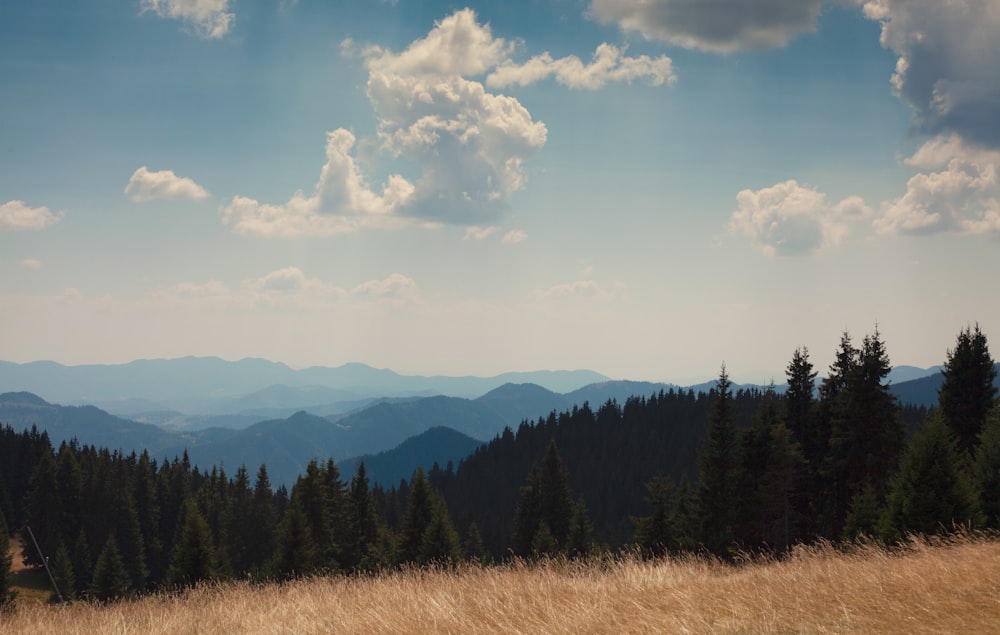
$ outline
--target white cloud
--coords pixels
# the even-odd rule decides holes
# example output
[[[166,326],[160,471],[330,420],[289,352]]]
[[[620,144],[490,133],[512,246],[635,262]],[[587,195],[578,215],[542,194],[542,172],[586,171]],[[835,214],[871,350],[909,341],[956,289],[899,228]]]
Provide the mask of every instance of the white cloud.
[[[884,203],[881,217],[875,221],[876,229],[883,233],[926,234],[944,231],[955,231],[972,234],[1000,234],[1000,183],[997,176],[1000,171],[1000,151],[972,147],[955,134],[947,136],[939,136],[926,143],[905,163],[922,171],[909,179],[906,193],[895,201]]]
[[[882,23],[881,44],[899,55],[891,85],[897,94],[914,108],[917,127],[933,134],[957,132],[968,141],[1000,148],[1000,65],[994,63],[1000,56],[1000,3],[993,0],[868,0],[863,3],[866,16]]]
[[[393,273],[383,279],[375,279],[362,283],[351,290],[351,295],[355,297],[382,300],[405,300],[414,298],[418,291],[417,283],[411,278],[399,273]]]
[[[546,144],[547,130],[515,97],[491,92],[480,78],[487,76],[486,84],[530,83],[548,75],[572,87],[598,88],[610,82],[643,79],[656,85],[674,81],[669,58],[627,57],[621,49],[607,45],[599,46],[592,63],[585,65],[574,57],[553,60],[545,55],[520,67],[511,60],[516,46],[502,38],[495,38],[488,24],[480,24],[473,10],[464,8],[437,22],[427,35],[397,52],[378,46],[362,46],[347,38],[341,42],[341,55],[361,57],[368,71],[367,94],[377,120],[376,136],[356,143],[367,159],[399,162],[416,168],[416,177],[389,176],[380,194],[372,190],[355,158],[356,137],[342,128],[328,134],[326,164],[313,194],[296,193],[284,204],[265,203],[238,195],[221,212],[223,223],[238,233],[273,236],[328,235],[371,227],[395,227],[407,224],[453,224],[471,227],[465,238],[475,238],[492,226],[508,206],[510,198],[525,186],[527,179],[526,162]],[[540,64],[547,66],[542,72],[529,70]]]
[[[62,216],[53,214],[47,207],[30,208],[22,200],[13,200],[0,205],[0,231],[40,230],[59,221]]]
[[[516,229],[507,232],[502,239],[502,244],[517,244],[525,241],[528,237],[527,233],[522,230]]]
[[[209,198],[209,193],[202,187],[189,178],[179,177],[171,170],[155,171],[149,171],[146,166],[142,166],[133,173],[124,191],[132,201],[137,202],[159,199],[176,199],[199,200]]]
[[[860,197],[851,196],[833,205],[828,203],[824,194],[814,189],[801,186],[793,179],[761,190],[742,190],[737,194],[738,210],[733,213],[728,226],[730,232],[746,234],[763,254],[770,256],[799,256],[813,253],[823,248],[839,245],[849,232],[851,223],[871,216],[873,212]]]
[[[354,231],[364,226],[378,226],[392,223],[391,214],[413,195],[414,186],[398,174],[390,176],[380,195],[369,188],[351,153],[355,144],[355,136],[347,130],[340,129],[327,133],[326,160],[312,195],[308,196],[299,191],[284,205],[263,204],[253,199],[236,195],[221,212],[223,223],[239,234],[286,237],[308,235],[324,236]]]
[[[638,32],[650,40],[663,40],[686,48],[717,52],[729,52],[738,50],[778,48],[785,45],[799,33],[814,31],[817,17],[826,0],[593,0],[589,11],[599,21],[606,24],[615,24],[625,32]]]
[[[497,231],[498,227],[494,226],[483,227],[475,226],[471,226],[466,228],[463,240],[482,240],[488,237]]]
[[[585,298],[603,300],[609,300],[617,297],[615,293],[607,290],[599,283],[591,279],[574,281],[569,283],[558,284],[544,290],[535,290],[533,294],[535,298],[543,300],[563,300],[573,298]]]
[[[515,85],[526,86],[553,76],[558,83],[574,89],[600,89],[612,82],[629,82],[643,78],[654,87],[666,83],[673,84],[676,80],[671,59],[664,55],[654,59],[646,55],[630,57],[624,55],[624,49],[603,42],[596,50],[590,64],[584,64],[575,54],[554,60],[548,52],[534,57],[523,64],[505,62],[487,77],[487,86],[499,88]]]
[[[230,0],[141,0],[141,6],[142,12],[151,11],[160,17],[180,20],[191,26],[198,36],[210,39],[219,39],[224,37],[228,32],[235,17],[234,13],[228,12]]]
[[[32,269],[38,269],[42,268],[43,264],[42,262],[36,259],[32,259],[24,259],[20,261],[20,265],[25,268]]]

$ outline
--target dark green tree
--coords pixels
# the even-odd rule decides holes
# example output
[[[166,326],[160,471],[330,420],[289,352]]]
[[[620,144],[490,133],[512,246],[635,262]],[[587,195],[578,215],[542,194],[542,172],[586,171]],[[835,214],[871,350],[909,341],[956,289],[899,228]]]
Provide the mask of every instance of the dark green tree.
[[[423,534],[418,559],[419,564],[429,564],[452,565],[461,562],[462,558],[461,542],[458,534],[453,525],[444,502],[438,494],[432,492],[432,516]]]
[[[374,571],[380,564],[378,556],[378,543],[379,523],[366,472],[364,462],[361,462],[356,473],[351,482],[347,503],[347,514],[348,530],[345,536],[342,565],[348,570]]]
[[[252,503],[252,511],[253,522],[247,529],[247,540],[250,547],[249,559],[254,570],[261,570],[274,556],[278,519],[275,498],[265,465],[261,464],[255,480]]]
[[[312,574],[317,570],[316,557],[316,550],[305,513],[301,509],[298,502],[292,501],[288,505],[277,532],[275,554],[269,568],[272,575],[280,579],[288,579]]]
[[[149,572],[149,583],[157,583],[163,580],[167,566],[166,557],[160,535],[160,507],[157,495],[155,462],[151,460],[148,452],[144,450],[140,455],[134,471],[135,486],[134,491],[134,502],[139,524],[142,542],[145,552],[145,562]],[[80,569],[75,569],[78,575]]]
[[[424,535],[435,515],[435,503],[433,492],[422,468],[418,468],[410,484],[406,510],[404,515],[400,532],[400,538],[396,560],[400,563],[416,562],[420,561]]]
[[[671,518],[672,509],[674,505],[672,484],[664,475],[659,474],[645,484],[647,492],[646,501],[651,510],[651,515],[640,517],[633,517],[632,521],[636,529],[634,541],[646,556],[659,557],[666,555],[670,546],[674,543],[675,538]]]
[[[47,557],[51,557],[62,537],[61,531],[62,523],[62,514],[59,500],[56,462],[51,452],[45,452],[41,457],[31,476],[25,503],[25,521],[33,534],[42,553]],[[25,539],[22,549],[25,563],[31,565],[42,565],[42,561],[32,541]]]
[[[594,550],[594,541],[593,537],[594,527],[588,516],[586,505],[583,499],[579,498],[573,505],[573,510],[565,544],[565,553],[571,558],[584,558],[590,555]]]
[[[104,602],[123,597],[129,593],[131,586],[131,580],[127,569],[121,555],[114,535],[111,534],[100,553],[94,567],[89,594],[91,598]]]
[[[986,526],[995,529],[1000,528],[1000,404],[990,412],[979,438],[973,470],[974,480],[980,495],[981,508],[984,514]]]
[[[969,455],[973,452],[989,412],[993,407],[997,392],[994,383],[997,375],[995,363],[990,354],[986,338],[977,323],[973,329],[967,327],[959,333],[955,348],[947,352],[947,360],[943,369],[944,381],[938,392],[938,403],[945,421],[955,434],[959,449]]]
[[[0,613],[13,609],[16,596],[16,592],[12,590],[12,573],[11,571],[12,559],[8,551],[9,536],[5,517],[1,508],[0,511]]]
[[[824,483],[821,471],[828,448],[829,434],[829,417],[819,416],[815,394],[815,380],[817,375],[809,358],[809,353],[806,347],[796,349],[786,371],[786,376],[788,387],[784,395],[785,424],[791,434],[791,441],[799,447],[803,461],[801,477],[793,499],[793,513],[798,522],[792,532],[795,536],[806,537],[815,536],[819,529],[817,524],[822,512],[821,500]]]
[[[699,458],[698,502],[702,521],[701,538],[705,547],[716,555],[725,555],[736,540],[739,466],[738,450],[732,389],[727,370],[723,363],[715,392],[713,410],[708,425],[706,442]]]
[[[331,496],[328,488],[327,473],[314,458],[307,466],[305,473],[299,476],[291,495],[291,503],[297,505],[304,515],[314,551],[314,569],[333,569],[337,567],[336,550],[333,538],[333,511],[330,504]]]
[[[81,527],[74,543],[71,555],[71,562],[74,573],[75,581],[75,592],[78,597],[87,592],[90,586],[93,567],[93,563],[89,543],[85,530]]]
[[[218,577],[218,564],[212,535],[208,523],[193,500],[189,500],[185,506],[182,525],[177,535],[165,581],[168,587],[190,587],[203,580],[210,580]]]
[[[909,532],[930,535],[950,532],[958,526],[977,527],[983,523],[977,495],[962,466],[959,451],[948,427],[940,415],[932,415],[907,447],[900,464],[900,470],[893,482],[879,531],[886,540],[897,540]]]
[[[463,554],[469,563],[487,564],[489,560],[483,542],[481,534],[475,521],[471,521],[466,531],[463,543]]]
[[[53,580],[58,591],[58,596],[54,589],[50,601],[59,601],[61,595],[63,601],[72,599],[75,593],[76,583],[71,560],[69,552],[64,543],[60,540],[54,553],[50,560],[49,565]]]
[[[523,556],[548,554],[537,549],[535,535],[541,528],[543,521],[556,551],[565,551],[574,512],[574,502],[569,485],[569,476],[554,440],[550,441],[544,456],[532,469],[525,484],[521,487],[520,496],[514,515],[514,529],[512,544],[515,554]]]

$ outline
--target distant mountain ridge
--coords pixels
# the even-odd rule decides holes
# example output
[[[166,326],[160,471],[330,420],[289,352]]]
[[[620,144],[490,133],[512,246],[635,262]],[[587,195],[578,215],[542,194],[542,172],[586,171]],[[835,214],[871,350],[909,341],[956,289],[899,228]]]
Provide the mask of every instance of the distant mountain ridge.
[[[22,364],[0,361],[0,391],[29,391],[57,402],[69,404],[100,404],[113,409],[114,402],[142,399],[147,411],[174,410],[191,414],[213,414],[240,412],[230,409],[229,403],[274,386],[311,390],[326,388],[336,392],[336,399],[329,391],[318,403],[398,396],[423,396],[434,394],[473,398],[506,383],[535,383],[556,392],[567,392],[591,383],[608,380],[606,376],[587,370],[514,372],[488,377],[460,377],[403,375],[387,369],[377,369],[357,362],[335,367],[318,366],[297,370],[281,363],[251,358],[232,362],[213,357],[185,357],[176,359],[138,360],[124,364],[68,366],[48,361],[41,361]],[[271,406],[291,407],[295,405],[285,400]]]
[[[525,420],[530,421],[589,402],[595,409],[610,399],[622,404],[631,396],[643,396],[678,388],[672,384],[602,380],[561,394],[532,383],[505,383],[472,398],[446,396],[391,398],[354,401],[352,410],[340,412],[280,412],[268,418],[265,406],[278,402],[288,395],[312,394],[324,397],[334,395],[330,390],[306,386],[302,390],[278,388],[251,394],[242,404],[261,406],[257,414],[228,414],[200,415],[194,418],[170,411],[150,412],[139,422],[116,416],[92,406],[56,406],[32,393],[17,392],[0,395],[0,423],[48,430],[54,443],[75,437],[81,442],[125,451],[147,449],[157,458],[180,456],[186,449],[193,463],[204,466],[223,464],[231,471],[245,463],[251,470],[266,462],[274,484],[291,484],[311,458],[333,457],[339,463],[361,456],[388,452],[433,428],[445,428],[481,443]],[[890,385],[890,391],[904,403],[933,406],[943,376],[939,372]],[[681,390],[713,388],[715,381]],[[442,454],[437,460],[442,466],[455,456]],[[912,376],[930,369],[904,370]],[[763,389],[754,385],[742,385],[746,389]]]

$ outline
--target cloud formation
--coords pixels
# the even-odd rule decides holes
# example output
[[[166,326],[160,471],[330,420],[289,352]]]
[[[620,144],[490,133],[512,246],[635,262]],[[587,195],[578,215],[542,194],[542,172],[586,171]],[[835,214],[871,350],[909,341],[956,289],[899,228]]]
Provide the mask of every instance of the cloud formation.
[[[555,59],[547,52],[531,58],[521,65],[507,60],[487,77],[487,85],[494,88],[503,88],[513,85],[526,86],[551,77],[568,88],[597,90],[612,82],[627,82],[644,79],[651,85],[673,84],[676,80],[671,59],[664,55],[654,59],[646,55],[635,57],[624,56],[625,50],[603,42],[595,51],[591,63],[585,64],[575,55]]]
[[[201,37],[209,39],[220,39],[226,36],[235,17],[234,13],[228,12],[230,0],[141,0],[141,6],[142,12],[150,11],[160,17],[181,20],[192,28],[195,34]]]
[[[281,205],[263,204],[251,198],[236,196],[221,210],[222,222],[235,232],[250,235],[288,237],[306,235],[323,236],[355,231],[361,227],[385,225],[393,223],[391,215],[413,195],[414,185],[399,175],[390,176],[381,193],[377,194],[369,187],[352,154],[356,141],[352,133],[343,128],[327,133],[326,160],[312,194],[307,196],[300,191],[295,193],[287,203]]]
[[[748,235],[757,249],[767,256],[801,256],[814,253],[824,248],[839,245],[849,232],[851,223],[870,217],[874,211],[859,197],[851,196],[835,204],[828,203],[824,194],[814,189],[801,186],[794,179],[758,190],[742,190],[737,194],[738,209],[731,215],[728,231]]]
[[[555,60],[546,53],[520,66],[512,61],[516,45],[493,35],[488,24],[480,24],[474,11],[465,8],[440,20],[426,35],[397,52],[378,46],[360,47],[349,39],[341,43],[342,54],[360,57],[368,71],[367,94],[377,120],[376,137],[358,141],[352,133],[341,128],[327,134],[327,160],[313,194],[296,193],[286,204],[270,204],[237,195],[221,212],[223,223],[238,233],[267,236],[329,235],[369,227],[389,227],[411,224],[452,224],[469,226],[465,238],[482,238],[508,206],[509,199],[527,183],[526,162],[546,144],[547,130],[516,98],[487,90],[553,78],[567,86],[596,89],[611,83],[643,79],[656,85],[674,81],[669,58],[629,57],[616,47],[601,44],[591,64],[584,65],[576,56]],[[355,158],[362,149],[369,156],[417,167],[416,177],[390,176],[376,193]]]
[[[638,32],[647,39],[666,41],[686,48],[721,53],[751,49],[766,49],[782,47],[798,34],[815,30],[817,17],[827,0],[594,0],[590,6],[591,15],[604,24],[615,24],[624,32]]]
[[[0,205],[0,231],[38,231],[58,222],[62,216],[53,214],[47,207],[32,208],[28,206],[21,200],[13,200]]]
[[[882,25],[881,44],[899,55],[891,83],[895,93],[915,110],[915,125],[922,130],[934,134],[958,133],[967,141],[1000,149],[1000,65],[994,62],[1000,58],[1000,3],[992,0],[867,0],[863,3],[865,14]]]
[[[906,193],[894,201],[883,204],[882,216],[874,222],[876,229],[883,233],[912,234],[928,234],[946,231],[954,231],[971,234],[1000,234],[1000,151],[975,147],[965,142],[956,134],[946,136],[939,136],[926,143],[905,163],[922,171],[908,180]]]
[[[154,171],[149,171],[147,166],[142,166],[133,173],[124,191],[133,202],[140,202],[159,199],[176,199],[201,200],[209,197],[209,193],[201,186],[188,177],[178,177],[172,170]]]

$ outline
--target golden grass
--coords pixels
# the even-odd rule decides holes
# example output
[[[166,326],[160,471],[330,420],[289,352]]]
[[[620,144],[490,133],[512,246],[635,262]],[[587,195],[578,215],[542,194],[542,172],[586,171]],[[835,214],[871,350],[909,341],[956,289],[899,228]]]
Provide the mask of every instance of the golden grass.
[[[629,558],[581,563],[551,562],[538,565],[514,564],[500,567],[387,573],[373,578],[322,577],[271,586],[236,583],[209,585],[176,596],[160,595],[101,607],[82,603],[63,608],[33,603],[20,606],[14,614],[0,616],[0,633],[711,633],[872,633],[995,633],[1000,626],[1000,542],[993,539],[958,538],[934,543],[914,539],[906,549],[887,551],[870,545],[842,553],[828,546],[798,549],[790,558],[729,566],[701,559],[644,562]]]

